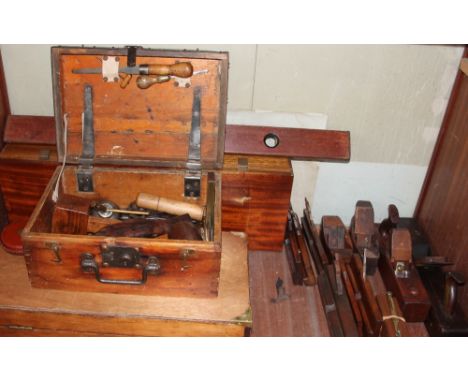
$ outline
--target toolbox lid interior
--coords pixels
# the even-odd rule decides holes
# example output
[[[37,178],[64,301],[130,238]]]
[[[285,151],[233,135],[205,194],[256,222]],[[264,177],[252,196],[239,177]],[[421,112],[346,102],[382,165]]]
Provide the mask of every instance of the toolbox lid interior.
[[[136,86],[136,75],[124,90],[115,82],[106,82],[101,74],[75,74],[72,70],[83,68],[100,68],[104,56],[119,56],[119,66],[126,66],[128,49],[52,47],[52,62],[57,142],[59,158],[61,162],[66,152],[66,163],[78,163],[82,152],[82,114],[84,110],[84,85],[91,85],[93,94],[93,113],[95,156],[93,163],[185,168],[188,159],[189,139],[192,122],[192,108],[195,88],[199,88],[201,92],[201,163],[203,169],[212,169],[221,168],[223,161],[227,98],[228,53],[137,49],[136,54],[136,65],[147,64],[160,64],[171,65],[177,62],[191,62],[194,72],[207,71],[191,76],[189,87],[179,87],[174,83],[178,80],[173,78],[168,82],[156,84],[147,89],[141,89]],[[64,144],[64,134],[65,124],[67,125],[67,136],[66,151]]]

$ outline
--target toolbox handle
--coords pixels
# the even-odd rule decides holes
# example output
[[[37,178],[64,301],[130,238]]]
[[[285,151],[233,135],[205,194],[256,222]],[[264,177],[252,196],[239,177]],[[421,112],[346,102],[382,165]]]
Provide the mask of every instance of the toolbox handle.
[[[95,275],[97,281],[101,283],[108,284],[133,285],[142,285],[146,283],[148,274],[152,274],[154,275],[159,273],[161,269],[160,263],[158,258],[154,256],[149,256],[147,263],[144,267],[143,266],[141,279],[137,280],[126,280],[106,279],[101,277],[100,270],[98,265],[92,254],[88,253],[82,253],[81,256],[81,262],[80,260],[81,269],[85,272],[93,272]]]

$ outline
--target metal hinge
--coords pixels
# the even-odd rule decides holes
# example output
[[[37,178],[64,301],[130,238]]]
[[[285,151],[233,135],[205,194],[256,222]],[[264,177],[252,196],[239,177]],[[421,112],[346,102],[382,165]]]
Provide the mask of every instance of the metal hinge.
[[[201,88],[197,86],[194,90],[194,95],[192,113],[192,118],[191,129],[189,139],[188,160],[186,165],[187,167],[187,171],[184,180],[184,197],[190,197],[199,198],[201,193],[201,156],[200,152],[201,144],[201,134],[200,130],[201,118]]]

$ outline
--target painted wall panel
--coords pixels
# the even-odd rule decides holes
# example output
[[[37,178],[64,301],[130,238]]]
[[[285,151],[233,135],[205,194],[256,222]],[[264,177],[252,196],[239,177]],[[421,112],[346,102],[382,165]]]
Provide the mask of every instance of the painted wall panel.
[[[406,45],[347,45],[343,46],[329,45],[259,45],[258,54],[253,109],[258,109],[291,112],[314,112],[328,115],[328,129],[351,130],[352,154],[355,161],[425,165],[429,161],[454,79],[462,51],[461,47]]]
[[[320,163],[312,208],[314,220],[319,223],[323,215],[339,215],[345,224],[349,225],[354,212],[356,201],[361,200],[369,200],[373,204],[376,222],[379,222],[388,216],[387,210],[388,204],[394,204],[399,208],[400,216],[405,217],[412,216],[428,166],[422,166],[395,164],[356,162],[351,162],[346,164],[334,163]]]

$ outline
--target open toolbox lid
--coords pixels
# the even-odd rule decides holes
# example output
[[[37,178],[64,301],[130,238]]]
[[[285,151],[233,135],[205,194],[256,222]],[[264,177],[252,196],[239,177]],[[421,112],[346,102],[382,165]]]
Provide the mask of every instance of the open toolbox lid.
[[[199,153],[202,169],[218,169],[222,167],[223,159],[227,101],[228,53],[188,51],[153,50],[137,48],[108,49],[99,48],[52,47],[53,84],[58,154],[61,162],[65,154],[67,163],[82,163],[83,157],[93,164],[114,164],[118,165],[190,168],[190,160],[197,156],[197,143],[200,142]],[[104,60],[114,62],[112,73],[116,73],[116,64],[119,68],[143,65],[173,65],[177,63],[191,63],[194,73],[188,78],[170,77],[169,81],[155,84],[144,90],[137,86],[137,75],[133,75],[129,85],[122,89],[119,77],[104,78],[109,72],[102,74]],[[99,73],[73,73],[76,69],[96,68]],[[195,129],[198,123],[200,133],[198,137]],[[65,124],[67,143],[64,147]]]

